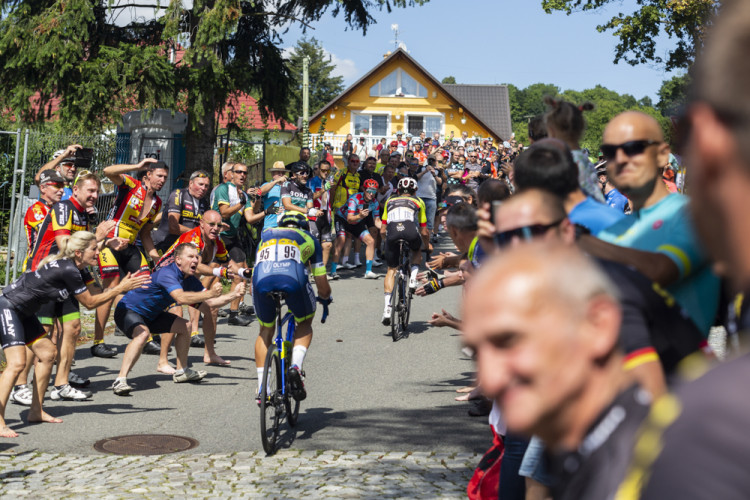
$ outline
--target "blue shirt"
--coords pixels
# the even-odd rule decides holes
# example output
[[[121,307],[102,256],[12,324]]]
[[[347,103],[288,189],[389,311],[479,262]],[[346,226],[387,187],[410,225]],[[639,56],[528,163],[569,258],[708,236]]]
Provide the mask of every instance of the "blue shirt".
[[[572,209],[568,215],[571,222],[584,226],[590,230],[592,234],[596,236],[604,229],[616,223],[624,217],[622,211],[618,212],[614,209],[608,206],[598,202],[590,197],[581,202]]]
[[[68,199],[72,197],[73,191],[71,187],[65,186],[63,189],[63,193],[60,201],[63,201]]]
[[[605,195],[605,203],[619,212],[623,213],[628,204],[628,199],[617,190],[614,188]]]
[[[679,270],[680,279],[666,288],[689,314],[703,334],[707,336],[714,319],[718,305],[719,291],[719,279],[711,272],[710,265],[696,237],[688,209],[688,197],[678,194],[670,194],[654,205],[637,211],[626,216],[617,223],[601,232],[598,237],[603,240],[620,246],[663,254],[672,260]]]
[[[281,188],[277,183],[263,196],[262,200],[264,211],[273,206],[281,208]],[[264,219],[264,229],[274,228],[278,226],[278,214],[269,214]]]
[[[190,292],[202,292],[204,288],[200,281],[194,276],[185,276],[183,272],[179,270],[175,262],[161,268],[151,275],[151,281],[147,288],[137,288],[126,293],[121,300],[120,304],[142,316],[146,320],[152,320],[176,302],[170,294],[172,291],[179,290]]]

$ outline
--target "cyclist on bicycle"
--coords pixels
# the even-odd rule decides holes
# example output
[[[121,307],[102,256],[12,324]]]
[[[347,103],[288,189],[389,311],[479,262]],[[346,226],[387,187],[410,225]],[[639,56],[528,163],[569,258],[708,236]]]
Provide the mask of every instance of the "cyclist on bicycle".
[[[276,306],[269,292],[285,292],[286,303],[297,324],[292,353],[292,366],[289,372],[292,396],[299,401],[305,399],[303,362],[313,334],[312,323],[316,308],[315,294],[309,282],[307,264],[311,267],[319,295],[318,300],[327,306],[332,301],[330,288],[323,263],[321,244],[307,231],[308,221],[303,213],[290,211],[282,217],[277,228],[268,229],[262,232],[252,276],[253,299],[260,330],[255,346],[255,355],[258,379],[258,395],[260,391],[266,354],[275,332]],[[261,403],[259,396],[255,402]],[[239,274],[246,275],[243,269]]]
[[[399,240],[405,240],[412,252],[409,286],[412,290],[416,289],[418,268],[422,258],[420,250],[423,243],[425,248],[429,248],[429,235],[426,223],[426,211],[424,202],[414,195],[418,187],[416,179],[405,177],[399,180],[397,188],[398,194],[388,199],[383,210],[382,219],[381,234],[385,242],[385,257],[388,268],[384,282],[385,306],[382,321],[383,325],[389,326],[391,316],[391,296],[394,284],[394,278],[400,260],[399,249]]]

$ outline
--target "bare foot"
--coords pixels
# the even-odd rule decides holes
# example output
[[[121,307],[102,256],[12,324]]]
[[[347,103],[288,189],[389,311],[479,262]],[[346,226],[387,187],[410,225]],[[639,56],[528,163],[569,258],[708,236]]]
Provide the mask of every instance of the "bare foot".
[[[461,396],[455,398],[456,401],[468,401],[482,398],[481,391],[480,387],[475,387],[469,392]]]
[[[169,375],[173,375],[176,371],[175,366],[174,368],[171,364],[167,364],[165,365],[161,365],[157,366],[157,372],[158,372]]]
[[[54,417],[43,411],[41,413],[41,417],[38,417],[30,415],[28,419],[29,423],[62,423],[63,421],[62,419]]]
[[[475,386],[467,386],[456,390],[456,392],[461,393],[468,393],[472,391],[477,387]]]
[[[11,438],[19,437],[18,436],[18,434],[7,426],[4,426],[0,428],[0,437]]]
[[[222,366],[228,366],[232,363],[229,361],[224,359],[217,355],[209,356],[204,356],[204,364]]]

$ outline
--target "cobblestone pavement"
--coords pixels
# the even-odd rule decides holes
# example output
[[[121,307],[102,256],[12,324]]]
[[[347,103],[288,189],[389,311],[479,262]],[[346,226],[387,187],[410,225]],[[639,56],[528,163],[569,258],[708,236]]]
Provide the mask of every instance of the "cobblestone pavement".
[[[474,453],[391,452],[387,453],[363,452],[281,450],[272,458],[256,452],[243,452],[228,454],[182,454],[147,456],[85,455],[78,456],[32,452],[15,455],[0,455],[0,498],[74,498],[119,499],[142,498],[304,498],[465,498],[466,486],[479,457]]]

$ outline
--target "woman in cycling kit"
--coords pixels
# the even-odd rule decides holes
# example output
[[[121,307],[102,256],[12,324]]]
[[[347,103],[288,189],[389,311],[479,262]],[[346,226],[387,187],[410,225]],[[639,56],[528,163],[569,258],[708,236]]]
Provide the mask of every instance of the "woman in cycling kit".
[[[62,302],[72,295],[88,309],[92,309],[124,292],[146,284],[150,279],[148,275],[132,278],[128,275],[119,285],[95,296],[88,291],[85,282],[91,279],[84,267],[96,265],[98,250],[95,234],[81,230],[65,238],[61,243],[59,253],[47,257],[41,261],[36,271],[24,273],[21,277],[3,289],[0,298],[0,343],[8,365],[0,377],[0,437],[18,437],[17,433],[5,424],[4,413],[14,381],[26,362],[26,345],[38,359],[35,369],[32,404],[28,416],[29,422],[41,422],[60,423],[61,419],[53,417],[42,410],[42,402],[49,382],[52,365],[56,357],[56,348],[49,338],[44,336],[45,332],[35,314],[43,304],[54,301]]]

